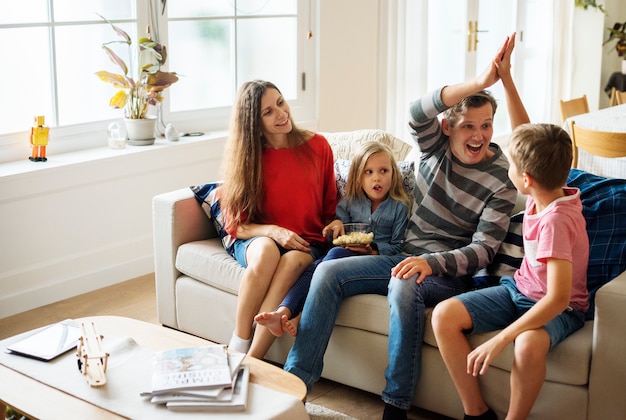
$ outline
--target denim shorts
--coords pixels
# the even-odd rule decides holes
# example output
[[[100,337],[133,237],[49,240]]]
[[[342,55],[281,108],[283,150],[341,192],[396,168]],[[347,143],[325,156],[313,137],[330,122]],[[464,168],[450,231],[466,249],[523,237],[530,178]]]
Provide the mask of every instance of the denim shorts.
[[[234,243],[232,247],[232,251],[231,255],[245,268],[247,267],[246,253],[248,245],[261,236],[257,236],[245,240],[241,239],[237,239]],[[310,243],[310,253],[313,260],[314,261],[324,256],[326,252],[325,248],[318,244]],[[277,244],[276,245],[279,250],[281,256],[290,250],[288,250]]]
[[[472,318],[473,326],[471,332],[480,333],[502,329],[509,325],[536,304],[535,300],[528,297],[521,293],[516,286],[513,277],[505,276],[500,279],[500,285],[477,290],[454,296],[463,303]],[[584,326],[585,316],[583,312],[568,308],[543,326],[549,336],[551,349],[574,332]]]

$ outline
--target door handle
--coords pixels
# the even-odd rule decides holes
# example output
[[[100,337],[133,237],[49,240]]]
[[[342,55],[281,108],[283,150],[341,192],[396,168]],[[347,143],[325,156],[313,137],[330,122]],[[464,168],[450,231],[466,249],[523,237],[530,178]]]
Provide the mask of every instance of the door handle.
[[[488,30],[478,30],[478,21],[468,21],[468,30],[467,34],[468,46],[468,52],[477,51],[477,43],[479,42],[478,37],[478,33],[484,32],[488,32]]]

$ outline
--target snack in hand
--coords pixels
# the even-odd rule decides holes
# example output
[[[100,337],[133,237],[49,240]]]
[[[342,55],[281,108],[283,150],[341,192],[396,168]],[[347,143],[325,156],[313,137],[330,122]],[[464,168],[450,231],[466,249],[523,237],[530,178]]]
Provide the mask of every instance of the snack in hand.
[[[333,244],[337,246],[362,246],[370,244],[373,240],[374,236],[373,232],[366,233],[362,232],[351,232],[351,233],[340,236],[333,240]]]

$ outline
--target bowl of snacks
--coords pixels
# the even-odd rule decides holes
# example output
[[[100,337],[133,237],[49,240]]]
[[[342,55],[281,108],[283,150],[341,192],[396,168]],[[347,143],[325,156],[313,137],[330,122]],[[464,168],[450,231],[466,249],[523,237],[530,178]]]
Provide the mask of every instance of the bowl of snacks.
[[[365,223],[346,223],[344,227],[345,234],[340,236],[333,240],[333,244],[337,246],[362,247],[368,245],[373,241],[374,235],[371,231],[370,225]]]

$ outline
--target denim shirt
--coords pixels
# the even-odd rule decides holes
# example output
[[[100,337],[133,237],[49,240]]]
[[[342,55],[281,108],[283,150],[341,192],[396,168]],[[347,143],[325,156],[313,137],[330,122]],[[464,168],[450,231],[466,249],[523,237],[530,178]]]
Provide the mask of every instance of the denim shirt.
[[[365,223],[369,224],[374,235],[374,243],[378,246],[379,254],[384,255],[391,255],[400,253],[405,237],[405,232],[408,222],[408,206],[404,203],[395,200],[389,197],[381,203],[374,213],[371,212],[371,201],[366,197],[349,200],[343,196],[338,205],[336,211],[337,217],[344,223]]]

